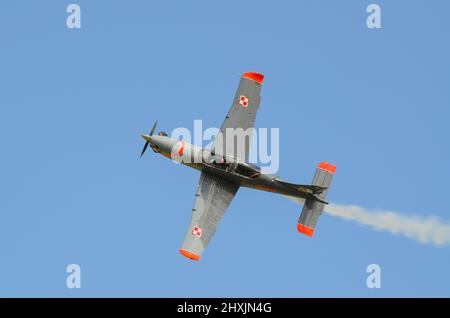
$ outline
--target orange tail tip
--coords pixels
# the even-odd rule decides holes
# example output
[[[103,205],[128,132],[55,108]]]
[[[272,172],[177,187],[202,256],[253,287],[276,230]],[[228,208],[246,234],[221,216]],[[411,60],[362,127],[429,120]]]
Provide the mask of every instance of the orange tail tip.
[[[325,162],[320,162],[317,167],[324,170],[334,174],[336,171],[336,166],[332,164]]]
[[[200,260],[200,256],[197,255],[184,249],[181,249],[179,250],[181,254],[187,258],[188,258],[192,260],[196,260],[196,261]]]
[[[297,230],[301,233],[306,235],[312,237],[314,233],[314,229],[299,223],[297,225]]]
[[[249,73],[244,73],[242,76],[249,79],[253,80],[260,84],[262,84],[264,79],[264,75],[260,73],[252,72],[247,72]]]

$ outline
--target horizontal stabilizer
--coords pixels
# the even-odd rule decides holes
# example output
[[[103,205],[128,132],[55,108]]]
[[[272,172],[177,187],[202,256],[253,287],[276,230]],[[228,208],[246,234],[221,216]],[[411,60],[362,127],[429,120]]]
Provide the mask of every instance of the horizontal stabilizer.
[[[298,221],[297,228],[299,232],[309,236],[313,236],[318,219],[327,203],[325,200],[326,199],[326,195],[336,169],[334,165],[322,161],[318,166],[311,185],[323,189],[321,193],[315,193],[311,195],[311,197],[306,199],[300,216]]]

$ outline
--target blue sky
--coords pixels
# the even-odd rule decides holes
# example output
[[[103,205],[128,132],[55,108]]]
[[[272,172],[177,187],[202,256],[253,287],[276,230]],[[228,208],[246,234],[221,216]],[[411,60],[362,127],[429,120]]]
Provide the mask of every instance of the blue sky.
[[[256,127],[280,127],[280,175],[293,182],[310,182],[317,163],[324,160],[337,164],[337,171],[328,200],[338,203],[393,210],[409,215],[434,216],[450,222],[450,210],[447,204],[450,154],[450,62],[449,1],[376,1],[382,8],[382,29],[370,31],[366,26],[368,1],[184,1],[79,1],[83,28],[70,31],[66,26],[68,1],[2,1],[0,5],[0,194],[0,296],[178,296],[308,297],[313,296],[450,296],[450,247],[437,248],[326,215],[321,216],[314,239],[298,234],[296,224],[301,207],[281,196],[240,188],[201,262],[191,262],[178,254],[189,220],[199,173],[149,152],[139,160],[143,142],[138,134],[147,132],[156,118],[160,129],[193,128],[193,119],[202,119],[205,127],[220,125],[230,105],[241,73],[254,70],[266,74]],[[73,262],[82,266],[82,289],[67,289],[65,267]],[[366,288],[366,267],[373,262],[381,266],[382,288]]]

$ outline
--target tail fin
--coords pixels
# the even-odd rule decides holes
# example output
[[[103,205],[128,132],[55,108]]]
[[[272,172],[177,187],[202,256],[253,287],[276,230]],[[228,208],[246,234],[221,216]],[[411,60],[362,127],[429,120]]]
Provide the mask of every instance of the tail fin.
[[[326,196],[334,174],[336,170],[336,166],[325,162],[321,162],[318,166],[312,182],[312,186],[318,186],[325,189],[315,198],[310,198],[306,199],[305,203],[298,221],[297,228],[299,232],[309,236],[313,236],[316,225],[319,217],[324,209]]]

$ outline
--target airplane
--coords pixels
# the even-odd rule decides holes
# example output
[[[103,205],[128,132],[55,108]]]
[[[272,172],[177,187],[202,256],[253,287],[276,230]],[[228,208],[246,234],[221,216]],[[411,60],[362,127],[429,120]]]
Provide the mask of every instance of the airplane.
[[[306,235],[312,237],[319,217],[327,203],[326,196],[333,177],[336,171],[335,165],[324,162],[318,164],[311,185],[288,183],[277,176],[261,173],[261,168],[248,162],[248,157],[252,134],[248,135],[247,143],[236,143],[236,138],[245,138],[245,132],[254,128],[255,121],[260,102],[260,94],[264,78],[263,73],[249,72],[242,75],[230,109],[215,140],[215,144],[209,149],[196,146],[181,140],[171,139],[163,130],[155,136],[156,120],[149,133],[140,135],[146,141],[141,153],[141,158],[150,144],[153,151],[171,159],[201,171],[194,202],[190,224],[179,252],[190,260],[200,260],[205,249],[214,235],[217,227],[232,200],[241,186],[280,194],[300,199],[304,204],[297,223],[297,230]],[[220,134],[221,139],[217,138]]]

